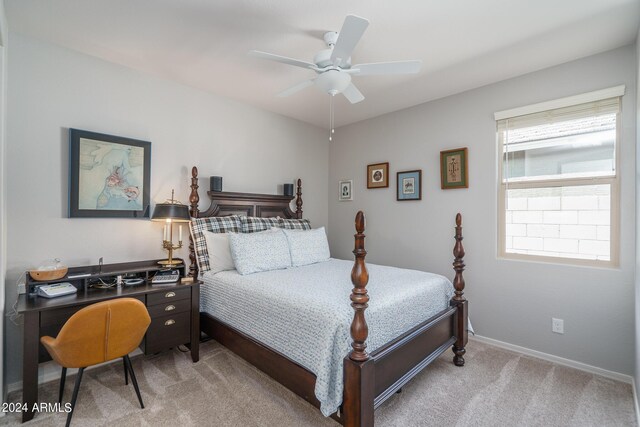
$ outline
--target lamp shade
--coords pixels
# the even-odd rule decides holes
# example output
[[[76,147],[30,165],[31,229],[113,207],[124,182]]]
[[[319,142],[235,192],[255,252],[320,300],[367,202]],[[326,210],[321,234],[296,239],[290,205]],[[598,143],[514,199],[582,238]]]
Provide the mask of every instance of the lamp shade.
[[[159,203],[155,206],[151,220],[156,221],[163,221],[170,220],[173,222],[190,222],[190,216],[188,206],[176,203]]]

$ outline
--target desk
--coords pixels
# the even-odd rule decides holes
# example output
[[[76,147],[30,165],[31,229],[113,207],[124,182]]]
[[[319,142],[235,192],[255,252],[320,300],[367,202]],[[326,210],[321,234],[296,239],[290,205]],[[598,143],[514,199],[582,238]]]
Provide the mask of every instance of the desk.
[[[69,269],[68,276],[88,270],[92,271],[91,276],[75,279],[63,278],[55,282],[69,281],[79,289],[77,294],[50,299],[20,295],[18,303],[18,312],[24,316],[23,357],[23,400],[28,410],[23,412],[22,421],[25,422],[34,418],[33,405],[38,402],[38,364],[52,359],[40,343],[40,337],[45,335],[56,336],[62,326],[70,316],[87,305],[116,298],[129,297],[138,299],[146,305],[152,320],[147,332],[140,345],[145,354],[153,354],[183,344],[190,346],[191,356],[194,363],[199,360],[200,319],[199,314],[199,281],[166,285],[152,285],[149,278],[160,268],[154,260],[141,262],[104,265],[97,273],[95,269],[99,266]],[[110,277],[124,272],[136,274],[146,278],[145,282],[138,285],[107,289],[94,289],[87,286],[91,279],[97,277]],[[184,274],[183,265],[180,272]]]

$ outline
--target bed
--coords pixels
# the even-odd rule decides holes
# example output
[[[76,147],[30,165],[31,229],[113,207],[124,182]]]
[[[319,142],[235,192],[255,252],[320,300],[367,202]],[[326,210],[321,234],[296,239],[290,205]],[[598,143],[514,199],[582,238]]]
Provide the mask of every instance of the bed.
[[[235,271],[199,274],[193,238],[190,242],[190,275],[202,279],[201,330],[321,410],[345,426],[371,426],[374,422],[374,410],[448,348],[453,347],[455,366],[463,366],[467,340],[468,304],[464,296],[462,229],[460,213],[456,216],[454,258],[455,277],[453,283],[438,275],[412,270],[365,264],[364,232],[365,224],[364,213],[358,212],[355,222],[355,263],[332,259],[320,264],[241,276]],[[298,179],[294,212],[289,206],[295,197],[244,193],[208,192],[209,208],[199,211],[198,172],[194,166],[191,179],[190,211],[193,218],[219,217],[237,214],[260,217],[302,218],[302,184]]]

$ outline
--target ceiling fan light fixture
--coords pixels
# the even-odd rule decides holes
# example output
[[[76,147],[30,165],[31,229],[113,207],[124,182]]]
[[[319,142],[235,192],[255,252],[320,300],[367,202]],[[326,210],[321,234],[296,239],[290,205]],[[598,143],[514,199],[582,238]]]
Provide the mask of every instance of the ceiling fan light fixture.
[[[337,94],[343,92],[348,87],[351,82],[351,78],[350,74],[334,70],[330,70],[319,75],[314,82],[317,88],[321,90],[322,92],[330,94]]]

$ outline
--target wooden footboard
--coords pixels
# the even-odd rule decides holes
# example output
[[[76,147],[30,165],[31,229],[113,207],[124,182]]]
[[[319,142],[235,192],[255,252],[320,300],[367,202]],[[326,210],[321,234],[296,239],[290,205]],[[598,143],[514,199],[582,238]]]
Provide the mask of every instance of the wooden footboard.
[[[364,245],[365,218],[363,212],[358,212],[355,222],[356,229],[354,254],[355,261],[352,273],[353,288],[351,298],[354,316],[351,326],[352,346],[353,350],[344,360],[344,393],[342,421],[345,426],[374,426],[374,410],[453,344],[454,362],[457,366],[464,366],[464,356],[467,339],[467,302],[464,297],[464,249],[462,243],[462,219],[460,213],[456,217],[456,226],[453,267],[456,272],[454,282],[455,294],[448,308],[370,354],[366,352],[366,342],[368,331],[365,314],[369,299],[366,289],[368,274],[364,260],[366,256]]]
[[[374,422],[374,410],[452,345],[455,366],[463,366],[467,334],[467,318],[468,304],[464,296],[465,283],[463,277],[465,252],[462,243],[462,218],[459,213],[456,217],[454,256],[453,266],[456,274],[453,282],[455,293],[448,308],[403,334],[392,341],[370,353],[365,350],[368,331],[365,313],[369,300],[367,292],[368,274],[365,262],[365,215],[358,211],[355,222],[356,227],[354,255],[356,260],[350,277],[354,286],[350,297],[354,315],[351,325],[352,350],[344,360],[344,391],[342,408],[332,417],[346,426],[372,426]],[[316,378],[314,374],[282,354],[206,313],[201,313],[201,330],[318,408],[320,404],[314,393]],[[193,218],[241,214],[253,216],[280,216],[284,218],[302,218],[302,200],[301,181],[297,179],[296,210],[292,211],[289,205],[295,197],[262,194],[207,192],[210,207],[201,213],[198,207],[199,202],[197,168],[193,167],[191,179],[190,211]],[[193,236],[190,241],[190,275],[197,278],[198,274]]]

